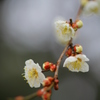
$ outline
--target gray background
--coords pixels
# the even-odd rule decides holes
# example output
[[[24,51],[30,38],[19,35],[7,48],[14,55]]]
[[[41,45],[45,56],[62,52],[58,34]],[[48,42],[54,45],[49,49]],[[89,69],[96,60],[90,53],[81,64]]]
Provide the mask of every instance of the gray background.
[[[37,63],[37,62],[42,66],[43,62],[48,61],[55,63],[56,63],[57,60],[64,47],[58,44],[55,39],[53,33],[54,35],[54,22],[57,17],[62,17],[68,21],[71,17],[75,22],[75,18],[77,14],[80,4],[79,0],[1,0],[0,3],[0,13],[1,11],[0,18],[0,72],[0,100],[5,100],[9,97],[14,97],[18,95],[22,95],[24,96],[32,93],[38,90],[39,89],[34,88],[30,88],[28,84],[24,80],[21,74],[25,71],[23,69],[25,65],[25,61],[31,58],[32,59]],[[87,73],[75,73],[69,72],[67,68],[63,68],[62,65],[66,56],[62,61],[59,72],[59,90],[57,91],[56,92],[53,88],[51,100],[62,100],[60,99],[66,100],[100,100],[100,16],[95,15],[89,16],[82,15],[80,18],[83,21],[84,25],[77,33],[78,34],[76,38],[74,39],[73,44],[78,43],[82,45],[83,47],[83,53],[87,55],[87,56],[90,60],[88,63],[90,67],[90,71]],[[53,76],[53,73],[45,72],[46,76],[50,76],[49,75]],[[37,97],[33,100],[41,100],[41,98]]]

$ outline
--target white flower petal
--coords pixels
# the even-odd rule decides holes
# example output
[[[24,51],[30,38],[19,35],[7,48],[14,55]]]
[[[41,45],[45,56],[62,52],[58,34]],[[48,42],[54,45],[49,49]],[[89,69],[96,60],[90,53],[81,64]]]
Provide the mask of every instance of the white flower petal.
[[[43,71],[42,70],[38,63],[36,65],[36,70],[39,72]]]
[[[70,65],[66,67],[68,68],[68,69],[73,72],[79,72],[79,71],[76,67],[76,69],[73,68],[75,67]]]
[[[83,65],[82,63],[82,67],[80,69],[81,72],[88,72],[89,70],[89,66],[85,61]]]
[[[27,65],[29,65],[35,62],[31,59],[28,60],[24,63]]]
[[[35,89],[36,88],[40,87],[40,85],[39,78],[36,78],[34,84]]]
[[[81,61],[88,61],[90,60],[86,57],[87,56],[83,54],[79,54],[75,56],[77,57],[75,58],[79,58],[83,60]]]
[[[72,56],[71,56],[67,58],[66,57],[65,63],[64,61],[63,67],[67,67],[67,64],[71,62],[74,62],[78,59]]]
[[[43,73],[39,73],[39,80],[41,84],[45,79],[45,77]]]
[[[31,88],[35,87],[34,86],[35,81],[35,77],[34,77],[30,79],[28,79],[28,82]]]

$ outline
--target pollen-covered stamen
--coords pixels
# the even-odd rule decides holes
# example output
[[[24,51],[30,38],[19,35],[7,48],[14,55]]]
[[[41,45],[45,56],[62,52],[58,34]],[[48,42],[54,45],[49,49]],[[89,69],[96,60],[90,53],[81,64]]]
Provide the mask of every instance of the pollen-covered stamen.
[[[98,13],[99,10],[98,7],[93,8],[95,9],[91,9],[92,12]]]
[[[66,25],[62,30],[62,34],[65,35],[67,34],[67,31],[68,29]]]
[[[74,63],[71,64],[73,64],[73,68],[76,69],[78,69],[78,71],[81,67],[81,61],[83,61],[79,58],[76,59],[78,60]]]
[[[69,63],[67,67],[72,66],[73,69],[75,69],[79,70],[81,68],[82,60],[80,58],[76,58],[78,59],[74,62]]]
[[[32,69],[28,71],[28,77],[30,78],[34,77],[37,78],[38,77],[38,73],[36,69],[34,68],[32,68]]]

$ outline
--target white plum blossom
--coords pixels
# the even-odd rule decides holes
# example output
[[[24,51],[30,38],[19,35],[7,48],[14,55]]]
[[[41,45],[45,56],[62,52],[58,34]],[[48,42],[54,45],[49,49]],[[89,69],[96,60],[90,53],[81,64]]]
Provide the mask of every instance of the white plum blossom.
[[[24,75],[25,73],[25,76],[24,76],[31,88],[33,87],[38,88],[36,87],[40,87],[40,82],[42,85],[42,83],[45,78],[44,74],[41,72],[42,70],[38,63],[36,65],[32,59],[30,59],[25,62],[26,65],[24,69],[25,71]]]
[[[89,70],[89,65],[84,61],[88,61],[90,60],[86,57],[87,56],[83,54],[79,54],[75,56],[71,56],[66,59],[63,65],[63,67],[67,67],[70,71],[75,72],[80,72],[78,71],[83,72],[88,72]]]
[[[86,15],[97,14],[99,14],[99,9],[100,11],[99,6],[99,5],[97,1],[88,1],[85,5],[83,9],[83,13]]]
[[[65,21],[59,20],[55,22],[56,36],[57,40],[62,44],[65,45],[69,42],[70,39],[74,37],[75,33],[74,29],[69,25],[70,24]]]

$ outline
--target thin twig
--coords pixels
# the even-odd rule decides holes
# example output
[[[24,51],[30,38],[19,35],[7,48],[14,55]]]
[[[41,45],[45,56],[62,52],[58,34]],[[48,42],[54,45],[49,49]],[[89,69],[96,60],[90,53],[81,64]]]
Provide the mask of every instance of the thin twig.
[[[83,9],[82,5],[80,5],[76,18],[76,21],[78,19]]]
[[[34,93],[24,97],[24,100],[28,100],[37,96],[37,92]]]
[[[33,98],[37,96],[37,92],[34,93],[24,97],[24,100],[28,100]],[[44,91],[48,91],[51,90],[52,86],[53,88],[54,82],[52,82],[52,84]]]
[[[58,72],[61,61],[68,47],[72,42],[72,37],[71,39],[64,49],[59,58],[57,62],[57,68],[55,72],[54,77],[56,80],[58,77]]]

